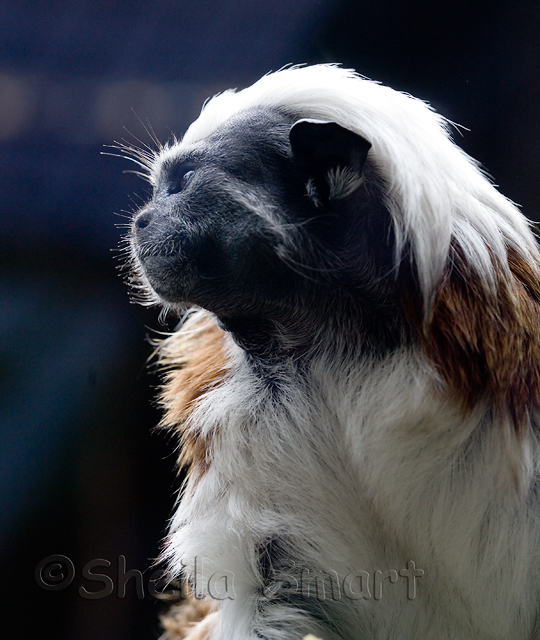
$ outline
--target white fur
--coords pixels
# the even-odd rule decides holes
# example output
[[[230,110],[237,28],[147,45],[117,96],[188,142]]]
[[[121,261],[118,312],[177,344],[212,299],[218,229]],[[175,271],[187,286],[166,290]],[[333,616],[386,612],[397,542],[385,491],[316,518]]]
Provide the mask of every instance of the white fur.
[[[172,524],[168,555],[173,571],[193,575],[195,558],[203,560],[205,585],[214,572],[233,572],[235,597],[221,602],[222,621],[215,640],[298,639],[310,632],[329,640],[417,640],[529,640],[540,637],[536,620],[540,599],[538,498],[531,492],[538,478],[539,444],[532,432],[518,445],[501,417],[479,405],[466,420],[452,401],[437,392],[437,376],[418,351],[404,348],[379,361],[336,358],[336,345],[322,346],[307,373],[299,374],[297,361],[282,361],[275,368],[284,393],[278,399],[251,370],[241,349],[230,340],[231,373],[224,384],[210,392],[189,420],[205,433],[220,432],[213,440],[210,469],[181,501]],[[183,147],[200,144],[232,115],[255,106],[277,107],[305,117],[334,121],[361,134],[372,143],[370,157],[386,184],[387,202],[396,229],[398,258],[407,240],[411,244],[425,300],[430,303],[441,278],[452,238],[459,240],[467,260],[490,288],[496,279],[490,251],[505,265],[506,244],[527,260],[538,260],[538,251],[526,221],[514,206],[491,186],[471,159],[449,141],[446,122],[421,102],[331,65],[288,69],[267,76],[241,93],[227,92],[209,101],[182,141],[162,151],[153,170],[155,179],[161,164]],[[282,603],[261,613],[259,601],[261,587],[255,547],[271,533],[288,540],[297,568],[307,566],[344,576],[355,570],[401,571],[411,559],[425,574],[417,579],[417,596],[409,601],[402,578],[395,584],[384,581],[382,599],[340,599],[323,610],[338,622],[335,630]],[[515,454],[522,462],[522,492],[518,492],[513,481]]]
[[[468,258],[474,263],[486,284],[493,283],[492,261],[485,248],[486,243],[497,256],[505,256],[505,243],[527,259],[537,255],[536,245],[525,220],[514,205],[492,187],[471,158],[451,142],[448,136],[448,122],[420,100],[360,77],[355,72],[330,65],[316,65],[308,67],[291,67],[266,76],[240,92],[228,91],[216,96],[206,103],[199,118],[189,127],[182,140],[162,150],[151,172],[151,181],[155,182],[161,163],[176,155],[180,149],[197,145],[235,114],[252,108],[263,107],[285,109],[300,117],[332,121],[360,134],[371,142],[370,156],[387,185],[387,204],[393,217],[397,237],[396,260],[400,259],[405,240],[411,242],[426,302],[440,279],[452,236],[460,240]]]
[[[233,376],[226,385],[210,394],[193,419],[208,432],[217,426],[222,434],[214,446],[211,471],[180,504],[173,523],[169,550],[175,573],[198,557],[203,560],[205,573],[199,584],[207,584],[213,572],[232,571],[236,598],[224,601],[221,640],[254,638],[255,603],[260,587],[253,548],[269,531],[290,537],[298,544],[297,563],[345,576],[354,570],[402,570],[410,559],[426,573],[417,580],[417,598],[408,601],[404,584],[384,586],[383,598],[351,601],[343,597],[338,610],[348,638],[391,639],[531,639],[540,589],[538,573],[540,530],[536,511],[516,495],[507,447],[499,428],[493,428],[481,407],[467,422],[450,404],[434,398],[432,382],[414,353],[399,353],[375,367],[368,361],[359,369],[336,368],[330,355],[313,366],[308,386],[298,389],[294,363],[284,363],[282,373],[288,392],[285,402],[276,403],[245,365],[239,351]],[[325,640],[339,639],[298,614],[298,621],[281,633],[271,622],[264,629],[264,638],[300,638],[306,632],[323,633]],[[536,439],[526,444],[536,462],[540,458]],[[484,440],[479,451],[473,445],[475,438]],[[278,610],[275,615],[278,623],[285,612]]]

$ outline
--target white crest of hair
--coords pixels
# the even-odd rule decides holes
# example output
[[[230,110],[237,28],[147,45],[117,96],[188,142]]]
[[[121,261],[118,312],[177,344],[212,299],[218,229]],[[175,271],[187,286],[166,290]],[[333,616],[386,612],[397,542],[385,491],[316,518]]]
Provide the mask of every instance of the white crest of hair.
[[[525,219],[512,203],[495,189],[473,160],[450,140],[448,122],[420,100],[361,77],[354,72],[334,65],[315,65],[303,67],[289,67],[265,76],[251,86],[238,92],[230,90],[216,96],[206,103],[198,119],[190,126],[182,140],[162,150],[156,163],[175,155],[179,147],[191,146],[207,138],[229,119],[242,111],[261,107],[281,109],[302,118],[312,118],[335,122],[362,135],[372,144],[369,157],[386,183],[387,205],[393,218],[396,235],[396,262],[400,261],[405,243],[410,243],[427,309],[435,287],[441,279],[452,237],[459,243],[486,287],[494,286],[493,257],[497,258],[502,268],[506,267],[506,248],[511,247],[526,260],[539,256],[535,242]]]

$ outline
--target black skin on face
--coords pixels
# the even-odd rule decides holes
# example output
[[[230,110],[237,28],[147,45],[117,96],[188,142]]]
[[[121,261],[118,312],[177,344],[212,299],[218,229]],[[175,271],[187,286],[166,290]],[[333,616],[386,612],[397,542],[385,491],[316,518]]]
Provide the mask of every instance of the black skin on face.
[[[396,324],[394,316],[399,313],[392,259],[393,244],[390,221],[370,166],[364,166],[370,145],[364,138],[333,123],[299,119],[280,112],[260,109],[235,116],[203,142],[163,162],[152,199],[133,222],[133,249],[152,288],[168,303],[195,304],[216,313],[222,325],[252,345],[268,337],[272,326],[299,328],[300,322],[319,322],[335,313],[359,315],[354,321],[364,325]],[[331,201],[327,173],[339,166],[367,176],[363,185],[346,197]],[[316,197],[309,197],[306,185],[310,180]]]

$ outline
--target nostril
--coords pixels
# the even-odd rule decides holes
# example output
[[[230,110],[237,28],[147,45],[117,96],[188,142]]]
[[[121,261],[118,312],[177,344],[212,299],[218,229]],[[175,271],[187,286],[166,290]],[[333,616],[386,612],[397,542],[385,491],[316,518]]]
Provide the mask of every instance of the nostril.
[[[135,228],[140,230],[144,229],[150,225],[152,221],[153,215],[153,210],[147,210],[138,214],[134,221]]]

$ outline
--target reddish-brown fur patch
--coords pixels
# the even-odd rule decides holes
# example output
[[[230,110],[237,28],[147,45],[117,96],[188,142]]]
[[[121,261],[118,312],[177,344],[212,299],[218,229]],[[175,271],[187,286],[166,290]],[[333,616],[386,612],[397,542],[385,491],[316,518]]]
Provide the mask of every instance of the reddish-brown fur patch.
[[[161,363],[167,370],[160,398],[160,402],[165,409],[162,425],[179,431],[181,438],[180,466],[189,466],[191,477],[196,478],[207,472],[210,462],[209,454],[212,436],[201,434],[200,429],[189,420],[191,414],[206,393],[220,385],[225,378],[229,367],[225,332],[218,327],[214,320],[205,315],[185,324],[183,330],[170,337],[161,348]]]
[[[467,262],[459,246],[453,244],[444,278],[437,292],[430,317],[417,325],[423,327],[419,333],[425,353],[453,393],[459,397],[466,408],[470,409],[481,399],[486,398],[499,410],[508,411],[518,432],[525,427],[529,409],[540,402],[540,265],[528,263],[512,249],[507,252],[510,276],[494,258],[498,284],[496,291],[490,293],[478,274]]]
[[[170,608],[165,615],[161,616],[161,623],[165,632],[159,640],[210,640],[217,624],[219,614],[216,610],[216,602],[197,600],[190,595],[186,600]]]

